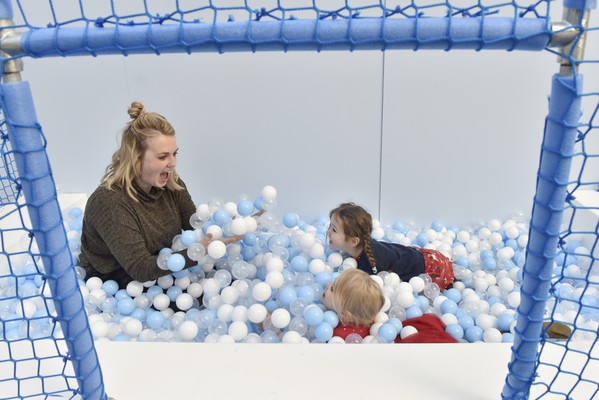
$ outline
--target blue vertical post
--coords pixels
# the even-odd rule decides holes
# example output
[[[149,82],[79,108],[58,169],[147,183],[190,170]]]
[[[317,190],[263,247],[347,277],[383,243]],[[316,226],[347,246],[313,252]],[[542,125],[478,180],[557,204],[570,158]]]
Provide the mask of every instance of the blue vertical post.
[[[567,21],[579,31],[573,42],[561,49],[560,73],[553,76],[548,116],[546,120],[532,214],[529,238],[521,288],[521,303],[518,309],[518,317],[511,361],[502,394],[503,399],[528,399],[535,376],[538,359],[538,352],[546,303],[550,291],[554,260],[556,256],[564,211],[566,207],[567,186],[581,112],[582,76],[578,74],[578,64],[583,57],[589,11],[596,6],[596,0],[565,0],[564,16]]]
[[[79,385],[78,391],[84,399],[99,400],[106,399],[100,367],[77,279],[57,198],[55,185],[45,147],[45,141],[36,116],[28,82],[21,82],[19,64],[3,51],[0,58],[4,83],[0,84],[0,106],[4,112],[9,140],[17,171],[17,183],[22,189],[31,223],[32,232],[35,238],[55,305],[57,315],[68,349],[68,358],[71,362]],[[12,8],[9,0],[0,0],[0,19],[4,22],[3,27],[10,26],[12,19]]]
[[[541,338],[543,317],[550,289],[554,258],[557,254],[559,236],[565,204],[572,155],[577,134],[577,125],[580,115],[580,103],[581,77],[564,77],[556,74],[553,78],[552,90],[546,123],[533,207],[526,260],[523,270],[521,290],[521,301],[518,311],[518,317],[509,371],[502,395],[502,399],[526,399],[533,381],[536,365],[538,348]]]

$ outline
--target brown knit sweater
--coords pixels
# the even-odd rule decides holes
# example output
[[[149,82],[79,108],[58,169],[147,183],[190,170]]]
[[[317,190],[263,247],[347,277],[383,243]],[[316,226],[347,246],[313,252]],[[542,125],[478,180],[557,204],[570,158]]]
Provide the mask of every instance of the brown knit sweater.
[[[135,202],[119,187],[111,191],[100,185],[89,198],[86,204],[82,229],[80,263],[87,272],[87,277],[99,276],[104,279],[115,279],[122,286],[132,279],[142,282],[153,280],[169,272],[157,267],[157,254],[162,248],[171,246],[173,237],[184,230],[192,229],[189,220],[196,208],[183,182],[178,181],[185,189],[176,191],[152,187],[150,193],[145,193],[134,183],[139,201]],[[187,267],[194,264],[187,258]],[[186,254],[184,249],[181,254]]]

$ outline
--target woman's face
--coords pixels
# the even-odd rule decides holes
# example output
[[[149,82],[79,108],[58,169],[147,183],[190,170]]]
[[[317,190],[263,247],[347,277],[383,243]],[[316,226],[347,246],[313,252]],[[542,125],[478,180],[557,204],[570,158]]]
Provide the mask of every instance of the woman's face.
[[[147,147],[140,159],[141,169],[140,174],[137,178],[137,182],[141,189],[148,193],[153,186],[160,188],[165,187],[176,166],[176,160],[178,149],[175,136],[169,136],[162,134],[158,134],[147,140]]]

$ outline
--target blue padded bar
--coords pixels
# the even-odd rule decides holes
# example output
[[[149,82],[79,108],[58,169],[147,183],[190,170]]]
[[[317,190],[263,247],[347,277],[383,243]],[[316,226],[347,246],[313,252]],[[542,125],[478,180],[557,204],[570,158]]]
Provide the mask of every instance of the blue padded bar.
[[[518,19],[485,17],[471,18],[442,18],[383,19],[379,18],[320,20],[302,20],[225,22],[212,24],[200,23],[124,25],[97,27],[91,25],[74,28],[55,27],[28,31],[21,39],[21,46],[25,54],[33,57],[112,54],[195,52],[214,52],[324,50],[453,49],[543,50],[549,42],[551,34],[545,19],[525,18]]]

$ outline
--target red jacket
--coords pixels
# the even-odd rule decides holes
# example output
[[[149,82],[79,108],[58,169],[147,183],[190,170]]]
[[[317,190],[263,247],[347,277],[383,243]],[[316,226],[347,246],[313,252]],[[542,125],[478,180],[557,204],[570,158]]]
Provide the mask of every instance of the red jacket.
[[[394,342],[398,343],[457,343],[457,340],[455,339],[445,331],[446,326],[439,317],[434,314],[424,314],[424,315],[403,321],[403,326],[413,326],[418,332],[403,339],[398,335]],[[333,336],[339,336],[345,340],[348,335],[352,333],[357,333],[363,338],[370,334],[370,327],[366,326],[340,325],[333,330]]]

